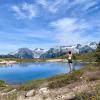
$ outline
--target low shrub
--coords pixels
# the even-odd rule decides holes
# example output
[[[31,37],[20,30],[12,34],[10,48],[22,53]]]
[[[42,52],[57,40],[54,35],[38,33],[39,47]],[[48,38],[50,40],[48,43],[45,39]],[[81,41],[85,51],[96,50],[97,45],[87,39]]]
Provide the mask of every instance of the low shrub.
[[[86,80],[89,81],[95,81],[100,79],[100,78],[99,78],[95,76],[93,77],[91,77]]]
[[[5,87],[6,85],[5,81],[1,80],[0,81],[0,87]]]

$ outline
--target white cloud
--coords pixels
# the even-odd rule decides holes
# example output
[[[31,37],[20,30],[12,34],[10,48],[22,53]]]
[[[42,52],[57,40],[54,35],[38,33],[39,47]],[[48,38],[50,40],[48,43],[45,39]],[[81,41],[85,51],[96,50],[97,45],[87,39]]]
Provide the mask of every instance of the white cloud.
[[[47,7],[48,3],[47,0],[39,0],[36,2],[42,5],[42,6]]]
[[[31,4],[24,3],[22,6],[22,9],[26,11],[28,11],[29,17],[28,15],[29,19],[30,19],[36,16],[36,8]]]
[[[48,10],[52,12],[52,13],[56,13],[59,9],[65,2],[65,0],[57,0],[50,5]]]
[[[53,1],[45,0],[40,0],[36,2],[41,5],[42,5],[43,8],[48,11],[52,13],[56,13],[59,9],[66,1],[64,0],[57,0]]]
[[[43,14],[47,13],[47,17],[48,21],[49,19],[50,14],[48,12],[55,14],[54,19],[55,17],[59,18],[59,15],[62,16],[70,16],[72,17],[68,17],[57,20],[50,23],[50,27],[54,28],[53,29],[54,37],[58,42],[59,43],[63,44],[68,43],[66,44],[74,43],[87,41],[91,39],[93,39],[91,34],[89,37],[86,31],[91,28],[93,28],[93,23],[91,22],[92,17],[91,16],[90,22],[88,22],[81,18],[88,18],[87,13],[88,10],[97,9],[98,6],[96,4],[98,3],[97,0],[93,1],[94,0],[37,0],[34,4],[30,4],[26,3],[19,5],[21,6],[16,6],[16,5],[12,7],[13,10],[18,18],[23,19],[27,19],[25,18],[32,19],[34,17],[36,17],[38,12],[42,15],[41,12],[41,10],[43,10],[48,11]],[[93,8],[91,7],[95,5],[97,6]],[[40,10],[40,11],[37,12],[37,9]],[[97,19],[94,19],[94,23],[96,20]],[[64,14],[65,10],[66,12],[66,14]],[[57,14],[55,13],[59,12],[59,14]],[[84,40],[83,37],[83,36],[85,36]],[[41,4],[42,8],[40,6]],[[86,15],[86,16],[83,15],[87,14]],[[43,34],[39,35],[40,36]],[[40,7],[41,9],[39,9]],[[46,16],[42,16],[44,17]],[[64,9],[64,12],[63,11]],[[53,18],[52,19],[53,21]],[[87,35],[84,35],[85,34]]]
[[[18,19],[22,19],[21,18],[23,19],[26,18],[26,15],[22,12],[18,6],[14,5],[13,7],[12,5],[13,12],[14,10],[14,14]]]
[[[64,18],[60,19],[56,21],[50,23],[50,26],[54,27],[55,29],[60,31],[67,32],[71,32],[71,33],[75,31],[82,30],[89,27],[89,24],[83,20],[80,20],[76,18]]]
[[[78,9],[78,12],[82,12],[80,13],[85,14],[86,11],[87,13],[87,10],[98,3],[97,0],[96,1],[90,0],[71,0],[73,1],[67,0],[35,0],[37,1],[33,4],[32,2],[31,4],[27,3],[26,2],[22,4],[17,6],[18,5],[12,6],[13,11],[14,11],[16,16],[20,19],[24,19],[26,18],[31,19],[35,17],[36,17],[37,13],[40,14],[37,12],[41,12],[41,10],[45,10],[47,12],[44,12],[48,14],[49,11],[51,13],[54,14],[62,12],[60,11],[65,12],[70,12],[69,10],[74,7],[75,7],[75,9],[73,9],[72,13],[77,15],[75,11],[74,10],[77,9],[75,10],[77,11]],[[42,8],[40,9],[39,9],[41,4]]]
[[[74,18],[73,19],[71,18],[64,18],[59,20],[58,20],[50,23],[50,25],[54,27],[56,29],[60,31],[62,31],[63,29],[63,31],[67,29],[67,31],[72,31],[76,29],[78,27],[75,26],[75,22],[78,20]]]
[[[97,2],[93,1],[89,3],[85,6],[84,7],[85,12],[87,10],[93,6],[97,4]]]
[[[89,23],[83,20],[80,20],[76,18],[62,18],[64,19],[60,19],[56,21],[50,23],[50,25],[54,30],[55,34],[56,32],[55,38],[56,42],[57,40],[59,44],[73,44],[85,42],[91,40],[88,38],[92,38],[91,37],[87,35],[86,37],[86,30],[90,28],[91,27]]]
[[[78,12],[79,11],[84,13],[88,11],[87,10],[98,3],[98,1],[97,0],[93,1],[95,0],[71,0],[73,1],[69,0],[56,0],[52,1],[48,0],[38,0],[37,3],[41,5],[42,5],[42,6],[45,10],[50,12],[54,14],[60,11],[61,11],[61,9],[67,12],[69,9],[75,7],[75,9],[73,9],[73,14],[74,12],[74,10],[78,8]]]
[[[11,7],[13,11],[15,16],[19,19],[31,19],[35,17],[36,17],[36,11],[37,13],[36,8],[34,5],[26,3],[24,3],[19,6],[15,5],[14,5]]]
[[[80,5],[80,9],[84,10],[85,11],[86,11],[91,8],[92,9],[91,7],[96,6],[94,5],[98,4],[99,1],[97,0],[75,0],[74,3],[75,4],[76,4]]]

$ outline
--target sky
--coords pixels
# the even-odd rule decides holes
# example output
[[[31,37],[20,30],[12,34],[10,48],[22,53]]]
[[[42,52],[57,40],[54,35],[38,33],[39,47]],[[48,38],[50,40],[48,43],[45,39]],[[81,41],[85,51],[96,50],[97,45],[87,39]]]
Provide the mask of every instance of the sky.
[[[8,53],[16,50],[19,48],[26,47],[31,49],[38,48],[43,48],[47,49],[58,45],[73,45],[78,43],[83,44],[81,43],[96,42],[100,41],[100,0],[0,0],[0,54]]]

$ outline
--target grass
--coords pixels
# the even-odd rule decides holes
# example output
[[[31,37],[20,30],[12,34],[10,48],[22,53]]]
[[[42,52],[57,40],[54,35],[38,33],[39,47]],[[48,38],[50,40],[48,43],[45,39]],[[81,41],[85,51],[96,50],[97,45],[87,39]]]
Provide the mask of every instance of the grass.
[[[87,81],[93,81],[100,80],[100,78],[99,78],[95,76],[88,78]]]
[[[6,85],[5,81],[1,80],[0,81],[0,92],[6,93],[13,90],[14,88],[12,86]],[[0,94],[0,100],[16,100],[17,96],[17,94],[12,94],[14,95],[5,96],[7,95],[1,96]]]
[[[88,91],[85,91],[79,94],[76,93],[76,96],[73,98],[69,100],[100,100],[100,85],[97,85],[95,89],[92,89]]]
[[[80,80],[80,78],[83,73],[83,71],[79,70],[78,71],[74,71],[74,72],[67,75],[65,75],[62,77],[57,78],[52,81],[48,84],[48,87],[54,89],[52,88],[57,88],[61,87],[66,86],[66,85],[76,81]]]
[[[5,81],[1,80],[0,81],[0,87],[5,87],[6,85]]]
[[[74,55],[75,60],[80,60],[92,62],[91,61],[93,62],[94,61],[96,61],[95,52],[89,52],[91,53],[79,54]]]
[[[14,89],[15,88],[11,86],[6,84],[5,81],[1,80],[0,81],[0,91],[7,92],[8,92]]]

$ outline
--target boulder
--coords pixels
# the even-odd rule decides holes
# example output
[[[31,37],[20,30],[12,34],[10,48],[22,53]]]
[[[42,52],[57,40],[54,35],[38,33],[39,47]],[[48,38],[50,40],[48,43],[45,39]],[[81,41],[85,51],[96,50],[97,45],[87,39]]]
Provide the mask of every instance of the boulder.
[[[25,96],[28,97],[35,96],[36,92],[35,90],[29,90],[26,94]]]
[[[13,90],[8,92],[7,94],[10,95],[16,93],[17,91],[18,90],[14,89]]]
[[[49,93],[49,89],[46,87],[44,88],[39,89],[38,94],[43,95],[48,95]]]

